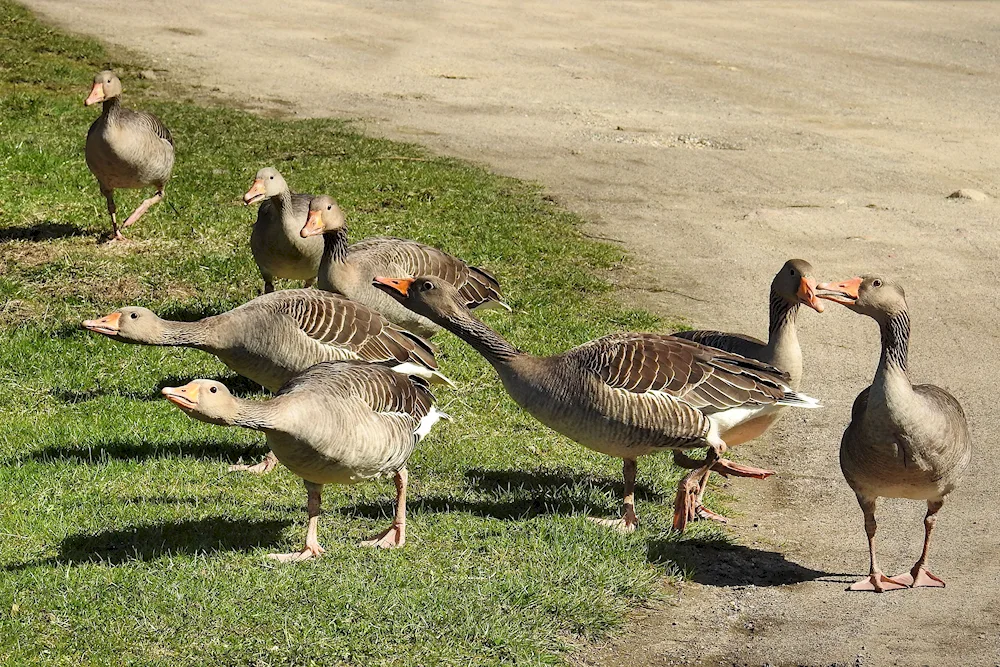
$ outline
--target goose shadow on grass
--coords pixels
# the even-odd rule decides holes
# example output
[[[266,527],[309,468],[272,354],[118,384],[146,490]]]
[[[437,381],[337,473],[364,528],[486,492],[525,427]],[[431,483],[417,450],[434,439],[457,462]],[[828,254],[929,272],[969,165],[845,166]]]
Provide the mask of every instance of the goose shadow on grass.
[[[116,389],[105,389],[98,387],[85,390],[72,390],[53,388],[49,390],[49,394],[58,400],[66,404],[79,404],[106,396],[115,396],[131,400],[146,401],[164,400],[161,392],[164,387],[174,387],[186,384],[198,376],[193,374],[184,376],[168,376],[161,379],[151,391],[147,392]],[[226,375],[217,374],[202,378],[217,381],[227,386],[233,395],[242,398],[250,398],[257,397],[265,390],[259,385],[248,379],[238,375]]]
[[[0,243],[16,241],[24,241],[39,242],[62,238],[78,237],[92,234],[88,231],[76,225],[52,221],[43,221],[27,226],[12,226],[0,227]]]
[[[95,534],[81,533],[68,536],[60,543],[58,555],[48,559],[7,566],[6,571],[19,570],[39,566],[95,563],[109,565],[121,565],[131,562],[155,560],[164,557],[222,552],[249,552],[259,548],[274,547],[283,541],[282,531],[293,522],[284,520],[238,520],[221,517],[212,517],[204,519],[172,521],[152,524],[143,524],[120,530],[101,531]]]
[[[610,493],[618,498],[623,494],[622,480],[562,470],[508,470],[470,469],[465,474],[468,491],[486,497],[471,499],[458,497],[454,495],[416,496],[409,500],[407,507],[411,514],[456,512],[504,520],[521,520],[543,515],[558,515],[605,514],[605,510],[596,503],[592,490],[604,495]],[[379,519],[392,516],[395,509],[395,501],[387,490],[386,499],[379,501],[352,504],[338,509],[345,515]],[[661,494],[641,484],[636,485],[636,495],[639,500],[662,500]]]
[[[749,547],[729,542],[721,538],[698,538],[685,540],[653,539],[648,544],[647,557],[650,562],[658,564],[676,564],[680,569],[691,573],[690,580],[701,584],[712,586],[750,586],[767,587],[801,583],[816,580],[836,582],[849,580],[849,575],[812,569],[788,560],[784,554]]]
[[[153,443],[122,440],[110,440],[90,446],[54,446],[34,451],[17,459],[21,461],[30,460],[44,463],[63,462],[82,464],[99,463],[106,460],[121,460],[142,461],[158,459],[194,459],[235,463],[241,460],[256,462],[269,450],[264,443],[256,444],[235,443],[218,440],[199,440]]]

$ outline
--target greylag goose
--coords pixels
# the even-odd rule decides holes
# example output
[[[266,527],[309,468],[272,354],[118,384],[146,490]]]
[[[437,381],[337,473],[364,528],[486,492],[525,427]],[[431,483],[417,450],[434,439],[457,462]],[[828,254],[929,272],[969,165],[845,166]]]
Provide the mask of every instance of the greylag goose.
[[[103,71],[95,75],[91,92],[84,102],[87,106],[103,102],[102,112],[89,129],[86,142],[85,155],[88,167],[97,179],[101,193],[105,197],[112,224],[112,241],[126,241],[120,231],[132,225],[152,206],[163,198],[165,186],[170,177],[174,162],[174,147],[172,135],[159,118],[147,112],[130,110],[120,105],[122,86],[118,77],[111,71]],[[155,195],[145,200],[120,227],[117,222],[114,189],[133,189],[156,186]]]
[[[361,547],[398,548],[405,544],[407,462],[416,445],[444,415],[433,406],[433,397],[423,379],[395,373],[385,367],[357,362],[323,362],[304,371],[285,384],[272,400],[252,401],[235,398],[221,382],[197,379],[182,387],[162,389],[163,395],[194,419],[217,425],[242,427],[265,432],[268,444],[281,462],[304,481],[308,496],[308,526],[305,546],[301,551],[270,556],[282,562],[304,561],[319,556],[324,552],[317,539],[317,526],[324,484],[354,484],[384,475],[394,475],[397,492],[396,512],[391,526],[381,534],[361,543]]]
[[[304,287],[310,287],[316,277],[323,251],[323,244],[320,239],[304,238],[299,233],[306,221],[312,195],[291,192],[282,175],[271,166],[258,171],[250,188],[242,197],[246,205],[262,202],[251,234],[250,245],[253,256],[264,282],[264,294],[274,291],[274,279],[279,278],[305,281]]]
[[[816,284],[811,263],[800,259],[791,259],[786,262],[772,280],[769,295],[769,326],[767,343],[747,335],[704,330],[677,332],[675,336],[734,353],[769,364],[788,374],[790,388],[798,390],[802,376],[802,356],[795,325],[800,303],[823,313],[823,305],[815,295]],[[769,429],[784,412],[782,408],[743,423],[731,430],[720,434],[729,447],[741,444],[757,437]],[[705,508],[702,503],[707,484],[707,477],[700,481],[700,489],[696,502],[696,514],[700,518],[726,522],[726,518]],[[697,464],[679,452],[674,452],[675,461],[683,467],[691,467]]]
[[[937,514],[947,497],[956,487],[971,458],[971,442],[963,410],[955,398],[942,388],[930,384],[912,385],[907,372],[908,341],[910,333],[910,321],[903,289],[895,282],[876,276],[865,276],[837,283],[825,283],[817,286],[817,295],[844,305],[854,312],[871,317],[879,324],[882,344],[881,356],[872,384],[858,395],[853,405],[851,420],[841,440],[840,463],[845,479],[854,491],[864,515],[870,558],[870,576],[851,585],[849,590],[880,592],[907,587],[944,587],[944,582],[927,569],[928,550]],[[875,506],[878,497],[903,498],[926,501],[925,534],[921,555],[909,572],[891,578],[883,574],[876,559],[874,538],[876,531]]]
[[[296,374],[319,362],[350,359],[385,365],[400,373],[416,375],[436,383],[452,384],[439,370],[432,348],[420,337],[392,325],[377,312],[337,294],[310,289],[297,289],[264,295],[230,311],[193,322],[165,321],[148,309],[137,307],[122,308],[98,319],[83,321],[82,327],[122,342],[148,345],[193,347],[212,354],[234,371],[275,392]],[[277,462],[272,453],[255,466],[231,466],[233,471],[243,470],[263,474],[269,472]]]
[[[384,237],[370,238],[348,246],[346,217],[335,201],[326,195],[313,198],[309,208],[308,220],[300,232],[303,237],[323,235],[324,249],[318,275],[318,288],[341,293],[380,312],[397,325],[423,336],[431,336],[440,329],[431,320],[404,307],[371,284],[375,276],[410,277],[417,275],[431,275],[455,285],[470,308],[494,306],[511,310],[503,301],[499,283],[488,273],[438,249],[413,241]]]
[[[536,357],[520,351],[471,314],[465,299],[452,284],[439,278],[422,276],[414,279],[376,278],[373,283],[405,305],[447,329],[478,351],[495,369],[508,393],[519,405],[544,424],[583,445],[610,456],[622,458],[625,488],[623,517],[598,522],[626,533],[635,529],[638,520],[633,500],[637,457],[658,451],[709,447],[705,461],[680,482],[675,503],[674,527],[681,532],[693,515],[692,495],[698,493],[697,480],[709,469],[740,476],[758,476],[761,471],[720,458],[728,446],[719,434],[780,406],[817,407],[818,402],[789,388],[787,374],[760,362],[673,336],[648,333],[620,333],[606,336],[552,357]]]

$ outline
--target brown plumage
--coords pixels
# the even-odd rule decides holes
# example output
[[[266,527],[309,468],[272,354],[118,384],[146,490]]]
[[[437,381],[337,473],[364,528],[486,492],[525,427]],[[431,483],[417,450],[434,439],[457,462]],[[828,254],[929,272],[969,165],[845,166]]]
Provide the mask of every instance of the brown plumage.
[[[307,490],[309,521],[305,547],[301,551],[271,556],[282,562],[299,561],[319,556],[324,551],[316,538],[322,488],[326,484],[354,484],[389,474],[395,477],[397,492],[396,515],[390,528],[361,546],[400,548],[405,542],[405,502],[407,479],[406,464],[416,445],[444,415],[437,410],[425,380],[395,373],[384,367],[356,362],[325,362],[310,367],[286,383],[270,401],[251,401],[234,398],[223,384],[208,380],[196,380],[182,387],[162,389],[164,396],[193,418],[217,425],[242,427],[264,432],[274,454],[294,473],[303,479]]]
[[[709,454],[699,469],[689,475],[679,486],[675,511],[675,528],[682,530],[695,511],[691,503],[697,476],[710,469],[743,476],[759,476],[761,472],[720,458],[727,445],[718,435],[739,423],[785,404],[814,408],[816,401],[791,391],[786,374],[763,363],[671,336],[647,333],[612,334],[551,357],[537,357],[521,352],[472,315],[459,291],[444,280],[423,276],[413,279],[376,278],[375,284],[400,302],[458,336],[482,354],[493,365],[510,396],[539,421],[591,449],[623,459],[626,490],[624,517],[602,522],[625,531],[634,529],[637,523],[632,496],[637,457],[658,451],[709,447]]]
[[[971,441],[965,416],[958,401],[946,391],[933,385],[912,385],[908,377],[907,364],[910,323],[904,292],[898,284],[876,275],[817,286],[817,296],[843,304],[855,312],[872,318],[879,324],[882,342],[880,361],[872,384],[858,395],[853,406],[851,420],[841,440],[840,461],[845,479],[854,491],[864,514],[870,559],[870,575],[854,584],[849,589],[879,592],[913,586],[944,587],[944,582],[926,569],[930,541],[937,514],[947,497],[957,486],[971,458]],[[921,555],[909,572],[893,577],[885,577],[877,563],[874,540],[876,530],[875,505],[878,497],[905,498],[926,501],[925,536]]]
[[[122,241],[126,240],[120,231],[135,223],[151,206],[163,199],[166,183],[170,177],[174,161],[174,147],[172,135],[160,119],[149,113],[125,108],[120,104],[121,82],[113,72],[103,71],[95,76],[91,93],[84,103],[88,105],[103,102],[102,113],[88,131],[85,153],[87,165],[98,181],[101,192],[105,197],[112,224],[112,240]],[[134,189],[150,186],[157,187],[154,196],[145,200],[119,228],[113,191],[120,188]]]
[[[318,288],[341,293],[378,311],[400,327],[424,336],[431,336],[440,329],[430,320],[407,309],[371,285],[374,276],[411,277],[417,275],[431,275],[456,287],[465,303],[471,308],[495,306],[511,310],[503,301],[499,283],[491,274],[438,249],[410,240],[382,237],[366,239],[348,246],[346,218],[337,203],[329,196],[319,196],[312,199],[308,221],[301,232],[306,238],[323,234],[324,250],[318,273]]]

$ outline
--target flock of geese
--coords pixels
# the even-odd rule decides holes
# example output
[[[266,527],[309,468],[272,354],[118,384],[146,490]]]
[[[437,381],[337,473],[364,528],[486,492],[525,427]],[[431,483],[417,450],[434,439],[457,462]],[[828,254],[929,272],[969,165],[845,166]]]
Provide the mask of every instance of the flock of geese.
[[[809,262],[788,260],[770,283],[768,340],[714,331],[687,331],[675,334],[615,333],[547,358],[523,352],[475,316],[474,309],[493,306],[508,309],[495,276],[434,247],[395,238],[371,238],[349,244],[346,217],[332,197],[293,194],[277,169],[259,170],[243,200],[248,205],[260,203],[249,245],[264,282],[263,295],[235,309],[194,322],[167,321],[145,308],[125,307],[82,326],[124,343],[192,347],[214,355],[232,370],[273,392],[270,400],[243,400],[218,382],[203,379],[161,390],[165,397],[192,418],[223,426],[236,426],[264,432],[271,451],[259,465],[232,467],[265,474],[280,462],[304,481],[308,495],[308,530],[302,551],[271,555],[281,561],[303,561],[324,553],[316,535],[323,485],[355,483],[385,475],[395,476],[397,509],[389,529],[361,544],[383,548],[402,547],[406,538],[407,461],[417,445],[445,415],[435,407],[429,383],[448,384],[427,338],[444,329],[464,341],[489,361],[512,399],[540,422],[589,448],[623,460],[624,500],[621,517],[592,520],[625,533],[638,527],[634,488],[638,457],[669,450],[679,465],[690,470],[676,491],[673,526],[679,532],[694,519],[726,520],[702,505],[710,472],[763,479],[774,473],[727,460],[726,448],[756,438],[770,428],[788,408],[817,408],[819,402],[797,391],[803,373],[795,321],[801,305],[822,313],[827,299],[878,322],[883,350],[872,384],[858,395],[840,447],[841,467],[863,510],[870,549],[870,574],[850,589],[875,591],[945,584],[927,569],[927,554],[936,515],[971,459],[970,440],[963,411],[952,395],[933,385],[912,385],[906,372],[910,322],[902,287],[890,280],[874,276],[817,284]],[[86,139],[86,160],[106,199],[114,242],[162,197],[174,163],[172,135],[156,116],[122,107],[120,79],[107,70],[97,75],[85,104],[104,104]],[[922,555],[909,572],[889,578],[880,570],[875,553],[875,503],[879,496],[927,501]],[[120,227],[115,214],[114,189],[152,187],[157,189]],[[303,280],[306,288],[274,291],[274,279]],[[707,448],[705,459],[690,458],[688,450]]]

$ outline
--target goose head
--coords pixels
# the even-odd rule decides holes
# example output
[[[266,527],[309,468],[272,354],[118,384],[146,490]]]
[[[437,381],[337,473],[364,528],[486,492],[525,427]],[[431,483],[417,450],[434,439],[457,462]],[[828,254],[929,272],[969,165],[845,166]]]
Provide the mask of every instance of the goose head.
[[[92,90],[84,102],[85,106],[89,106],[107,100],[115,98],[121,95],[122,91],[122,86],[118,77],[111,70],[105,70],[95,75],[93,82]]]
[[[808,261],[800,259],[789,259],[775,276],[772,282],[772,290],[790,305],[801,304],[809,307],[819,312],[823,312],[824,306],[816,295],[817,284],[813,274],[813,267]]]
[[[470,311],[464,299],[456,288],[451,283],[436,277],[423,276],[414,278],[401,278],[375,277],[372,285],[390,295],[405,307],[439,324],[443,321],[467,320],[470,316]]]
[[[228,425],[237,413],[237,405],[236,400],[225,385],[216,381],[204,379],[198,379],[180,387],[165,387],[160,391],[169,401],[177,406],[192,418],[205,422],[218,425]]]
[[[346,217],[337,203],[332,197],[325,195],[315,196],[311,201],[307,221],[300,231],[301,237],[306,238],[330,232],[335,232],[346,229]]]
[[[164,335],[163,320],[150,310],[142,307],[124,307],[98,319],[82,321],[82,327],[88,330],[105,335],[121,342],[140,344],[158,344]]]
[[[871,317],[880,322],[885,321],[907,310],[904,290],[897,282],[878,276],[867,275],[838,282],[830,282],[817,285],[817,297],[844,305],[852,311]]]
[[[287,183],[279,172],[273,166],[260,169],[256,174],[252,185],[244,195],[243,200],[245,205],[251,205],[275,196],[288,189]]]

